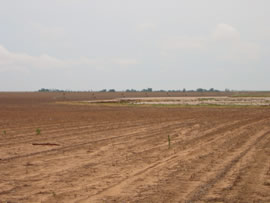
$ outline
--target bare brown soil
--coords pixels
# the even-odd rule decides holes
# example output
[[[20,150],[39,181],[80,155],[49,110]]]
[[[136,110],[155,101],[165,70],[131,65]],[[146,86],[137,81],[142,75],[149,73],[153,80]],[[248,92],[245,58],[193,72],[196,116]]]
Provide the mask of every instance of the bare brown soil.
[[[89,100],[89,93],[67,94],[64,99],[61,94],[51,93],[0,93],[0,202],[179,202],[270,202],[270,108],[216,108],[212,107],[184,108],[155,107],[147,106],[65,105],[54,102],[66,100]],[[110,99],[122,97],[121,93],[98,95],[95,99]],[[171,148],[168,147],[168,134],[171,139]],[[36,132],[40,128],[40,135]]]

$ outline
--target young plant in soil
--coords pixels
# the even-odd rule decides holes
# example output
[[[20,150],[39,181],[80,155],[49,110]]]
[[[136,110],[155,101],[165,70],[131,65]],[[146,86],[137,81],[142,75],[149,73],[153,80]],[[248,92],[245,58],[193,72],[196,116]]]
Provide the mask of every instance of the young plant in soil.
[[[40,135],[41,133],[41,131],[38,127],[36,130],[36,135]]]

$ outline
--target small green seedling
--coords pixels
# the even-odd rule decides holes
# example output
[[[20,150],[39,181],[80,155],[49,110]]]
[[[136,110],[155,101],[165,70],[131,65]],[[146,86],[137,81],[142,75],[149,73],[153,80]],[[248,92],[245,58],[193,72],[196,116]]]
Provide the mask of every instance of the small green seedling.
[[[4,135],[6,135],[6,131],[4,129],[3,134]]]
[[[36,130],[36,135],[40,135],[41,131],[38,127]]]
[[[171,146],[171,139],[169,134],[168,136],[168,146],[169,150]]]

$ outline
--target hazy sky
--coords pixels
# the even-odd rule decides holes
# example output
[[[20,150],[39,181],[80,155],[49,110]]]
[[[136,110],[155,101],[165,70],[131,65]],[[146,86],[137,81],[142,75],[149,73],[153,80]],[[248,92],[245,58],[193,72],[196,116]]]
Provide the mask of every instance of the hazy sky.
[[[205,88],[229,89],[270,90],[270,0],[135,0],[18,0],[0,0],[0,91],[13,91],[36,90],[42,88],[53,88],[79,90],[97,90],[105,88],[113,88],[120,90],[131,88],[140,89],[150,87],[154,89],[192,89],[200,87]]]

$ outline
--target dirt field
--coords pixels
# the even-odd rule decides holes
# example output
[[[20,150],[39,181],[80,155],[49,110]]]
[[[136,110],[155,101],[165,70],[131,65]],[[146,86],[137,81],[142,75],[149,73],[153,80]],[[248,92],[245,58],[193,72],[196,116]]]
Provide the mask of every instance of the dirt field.
[[[80,93],[76,94],[48,93],[0,93],[0,202],[152,202],[270,202],[270,108],[265,107],[237,108],[196,107],[178,108],[147,106],[134,106],[76,105],[60,104],[55,102],[64,100],[113,99],[119,97],[123,97],[122,93],[106,94]],[[170,148],[168,144],[168,135],[171,140]],[[167,96],[150,94],[147,96]],[[131,97],[130,94],[124,96]]]

